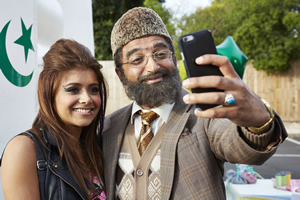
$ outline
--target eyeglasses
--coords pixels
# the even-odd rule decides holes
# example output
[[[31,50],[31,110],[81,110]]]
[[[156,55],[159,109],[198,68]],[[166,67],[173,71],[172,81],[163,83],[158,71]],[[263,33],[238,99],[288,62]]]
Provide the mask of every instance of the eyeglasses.
[[[153,53],[146,54],[146,55],[139,53],[132,54],[129,58],[129,61],[121,64],[130,64],[131,67],[136,68],[144,68],[148,61],[148,57],[151,56],[157,63],[162,64],[170,60],[171,57],[173,53],[169,50],[160,50]]]

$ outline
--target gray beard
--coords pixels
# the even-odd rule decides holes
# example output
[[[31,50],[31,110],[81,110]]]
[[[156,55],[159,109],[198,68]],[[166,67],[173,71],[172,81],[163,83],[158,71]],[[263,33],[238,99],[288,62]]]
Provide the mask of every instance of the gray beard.
[[[158,107],[165,103],[172,103],[179,99],[181,95],[181,81],[177,67],[171,72],[165,69],[160,69],[156,72],[142,77],[139,77],[137,81],[129,81],[124,74],[123,70],[121,80],[125,89],[127,95],[131,100],[135,100],[139,106],[146,106],[152,108]],[[163,80],[157,83],[151,84],[147,84],[143,82],[158,74],[162,74]]]

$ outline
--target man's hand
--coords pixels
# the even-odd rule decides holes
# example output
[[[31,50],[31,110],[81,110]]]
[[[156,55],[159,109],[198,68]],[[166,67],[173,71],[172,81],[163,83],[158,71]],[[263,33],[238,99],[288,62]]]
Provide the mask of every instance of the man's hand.
[[[202,64],[211,64],[219,67],[224,76],[207,76],[190,78],[183,81],[183,87],[188,88],[196,88],[200,87],[207,88],[217,88],[225,91],[223,92],[196,93],[185,95],[183,99],[186,104],[195,104],[199,103],[206,104],[219,104],[220,106],[202,111],[198,109],[194,112],[198,117],[207,118],[227,118],[239,126],[246,127],[252,126],[259,127],[265,124],[271,117],[265,106],[258,96],[256,95],[248,88],[235,71],[227,57],[218,55],[205,55],[195,59],[200,68]],[[235,103],[226,106],[224,102],[226,93],[231,93],[235,99]]]

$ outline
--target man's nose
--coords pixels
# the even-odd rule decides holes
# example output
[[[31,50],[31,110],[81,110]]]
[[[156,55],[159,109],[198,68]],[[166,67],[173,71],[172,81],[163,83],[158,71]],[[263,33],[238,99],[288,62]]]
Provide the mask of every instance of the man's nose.
[[[147,56],[147,62],[145,66],[145,69],[143,69],[149,72],[156,72],[160,67],[156,61],[154,60],[153,56]]]

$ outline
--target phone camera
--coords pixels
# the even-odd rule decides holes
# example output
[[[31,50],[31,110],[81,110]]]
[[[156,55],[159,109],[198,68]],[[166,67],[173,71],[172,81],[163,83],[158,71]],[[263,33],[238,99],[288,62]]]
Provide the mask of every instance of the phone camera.
[[[194,38],[194,36],[190,35],[183,37],[183,41],[186,42],[192,41]]]

